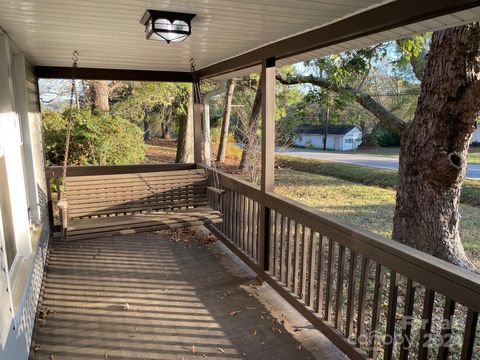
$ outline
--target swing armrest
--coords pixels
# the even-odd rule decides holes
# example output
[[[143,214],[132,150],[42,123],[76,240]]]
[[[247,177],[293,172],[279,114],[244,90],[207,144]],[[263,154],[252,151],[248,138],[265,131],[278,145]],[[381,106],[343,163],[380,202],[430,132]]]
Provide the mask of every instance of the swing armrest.
[[[60,211],[60,218],[62,225],[62,233],[64,240],[67,240],[68,219],[68,204],[66,200],[62,199],[57,204],[58,207]]]
[[[218,196],[220,196],[224,194],[225,192],[225,190],[216,188],[214,187],[208,186],[207,189],[207,191],[212,193]]]

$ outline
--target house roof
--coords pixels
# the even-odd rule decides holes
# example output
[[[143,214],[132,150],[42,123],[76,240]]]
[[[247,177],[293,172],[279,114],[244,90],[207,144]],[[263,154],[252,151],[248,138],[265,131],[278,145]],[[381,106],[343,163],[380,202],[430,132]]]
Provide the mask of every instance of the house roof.
[[[303,125],[297,128],[297,133],[308,134],[325,134],[325,125]],[[326,128],[329,135],[345,135],[357,126],[353,125],[330,125]]]
[[[80,54],[79,66],[85,68],[124,69],[190,72],[190,58],[194,58],[201,77],[218,77],[236,70],[238,75],[258,70],[257,64],[265,57],[274,56],[280,59],[278,65],[289,64],[312,58],[408,36],[414,34],[480,20],[480,0],[430,0],[419,3],[412,0],[348,0],[342,1],[320,0],[213,0],[205,1],[175,0],[89,0],[81,2],[74,0],[22,0],[22,1],[0,1],[0,27],[5,30],[34,66],[67,67],[71,65],[71,54],[75,48]],[[139,21],[146,9],[151,9],[193,13],[197,15],[192,22],[192,35],[180,44],[168,44],[158,41],[146,41],[143,26]],[[297,41],[294,36],[301,36],[317,29],[324,38],[319,44],[316,36],[305,36]],[[384,8],[383,16],[370,17],[372,22],[358,17]],[[220,71],[208,67],[226,62]],[[334,24],[338,24],[338,30],[330,27]],[[344,26],[343,22],[356,18]],[[390,10],[394,6],[398,11]]]

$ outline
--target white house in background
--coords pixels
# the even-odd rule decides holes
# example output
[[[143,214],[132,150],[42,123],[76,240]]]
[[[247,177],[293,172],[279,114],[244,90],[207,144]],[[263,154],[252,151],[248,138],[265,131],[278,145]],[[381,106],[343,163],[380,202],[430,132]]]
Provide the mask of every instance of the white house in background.
[[[476,130],[474,132],[470,141],[470,145],[471,144],[475,142],[476,143],[480,143],[480,126],[477,125]]]
[[[302,125],[297,130],[297,134],[294,139],[294,145],[301,147],[310,147],[323,149],[324,145],[325,133],[327,129],[327,134],[326,149],[331,150],[344,151],[356,149],[362,142],[362,132],[356,125],[329,125],[327,128],[323,125]]]

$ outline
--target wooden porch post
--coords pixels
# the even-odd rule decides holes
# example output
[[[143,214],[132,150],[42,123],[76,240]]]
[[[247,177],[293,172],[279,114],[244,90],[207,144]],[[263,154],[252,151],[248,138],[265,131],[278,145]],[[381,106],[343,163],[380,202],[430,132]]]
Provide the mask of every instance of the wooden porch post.
[[[275,83],[276,63],[275,58],[269,58],[262,61],[262,76],[264,79],[262,91],[262,136],[261,157],[262,161],[261,166],[261,190],[264,194],[273,191],[274,185],[274,159],[275,137]],[[260,214],[260,236],[262,237],[259,242],[259,262],[260,270],[269,271],[270,267],[269,261],[270,257],[271,213],[269,208],[262,204]]]
[[[202,163],[202,122],[203,105],[201,100],[200,87],[200,83],[198,78],[194,77],[194,81],[192,85],[193,97],[193,103],[194,141],[194,162],[198,164],[198,163]]]

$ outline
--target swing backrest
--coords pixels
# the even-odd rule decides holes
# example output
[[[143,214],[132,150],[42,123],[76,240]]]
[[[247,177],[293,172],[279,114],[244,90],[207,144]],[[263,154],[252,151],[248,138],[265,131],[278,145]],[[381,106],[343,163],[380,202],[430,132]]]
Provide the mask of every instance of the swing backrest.
[[[163,210],[187,209],[208,206],[207,191],[207,180],[203,169],[191,169],[189,170],[181,170],[113,175],[67,176],[65,185],[67,189],[68,215],[69,219],[89,217],[131,214]]]

